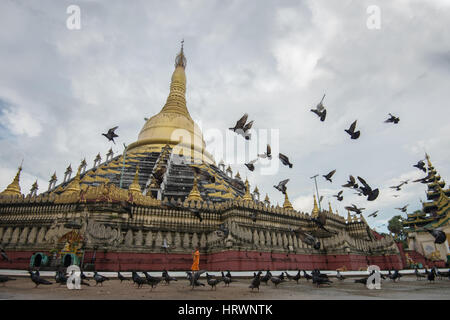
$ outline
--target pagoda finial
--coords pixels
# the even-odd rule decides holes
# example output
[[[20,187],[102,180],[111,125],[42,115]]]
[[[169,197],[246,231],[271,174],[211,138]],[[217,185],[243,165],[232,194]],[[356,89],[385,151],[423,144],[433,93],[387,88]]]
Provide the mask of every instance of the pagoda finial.
[[[246,191],[244,197],[243,195],[243,200],[246,201],[253,201],[253,199],[250,193],[250,188],[248,180],[245,181],[245,185]]]
[[[33,184],[30,190],[30,196],[36,196],[38,188],[38,186],[37,179]]]
[[[329,213],[332,214],[333,214],[332,207],[331,209],[331,204],[329,201]]]
[[[21,195],[21,191],[19,182],[20,180],[20,174],[22,170],[22,163],[19,167],[15,177],[12,182],[13,183],[9,184],[7,188],[2,192],[0,193],[3,195]]]
[[[79,166],[77,172],[76,176],[74,178],[67,187],[67,188],[64,193],[65,194],[74,193],[78,193],[81,191],[80,182],[80,176],[81,166]]]
[[[175,62],[175,66],[176,68],[181,66],[181,67],[185,68],[186,66],[186,59],[184,55],[184,39],[182,39],[181,44],[181,48],[180,52],[176,57]]]
[[[319,211],[317,203],[316,197],[317,196],[313,195],[314,200],[314,204],[312,212],[312,217],[317,217],[319,215]]]
[[[283,204],[283,208],[286,209],[293,209],[293,207],[288,198],[288,195],[286,191],[285,193],[285,199]]]
[[[197,201],[201,201],[203,200],[200,193],[198,189],[197,182],[197,176],[195,175],[192,189],[187,198],[188,201],[193,201],[193,200]]]
[[[264,200],[265,204],[270,205],[270,200],[268,195],[267,192]]]
[[[141,188],[139,184],[139,166],[136,166],[136,170],[134,178],[132,183],[129,187],[128,190],[133,193],[142,193]]]

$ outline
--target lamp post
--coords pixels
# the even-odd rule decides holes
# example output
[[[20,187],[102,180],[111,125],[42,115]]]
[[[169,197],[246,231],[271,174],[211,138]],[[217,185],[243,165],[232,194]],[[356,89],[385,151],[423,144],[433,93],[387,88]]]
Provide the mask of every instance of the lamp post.
[[[320,212],[321,210],[321,204],[318,190],[316,178],[319,175],[317,174],[312,177],[309,178],[314,179],[315,183],[316,190],[317,196],[319,208]]]

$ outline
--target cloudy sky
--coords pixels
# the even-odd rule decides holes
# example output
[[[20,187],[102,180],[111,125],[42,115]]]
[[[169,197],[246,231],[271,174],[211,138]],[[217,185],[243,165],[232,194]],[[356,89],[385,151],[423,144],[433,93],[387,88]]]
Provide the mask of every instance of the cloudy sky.
[[[246,111],[256,130],[278,130],[279,139],[270,143],[291,158],[294,168],[280,167],[275,175],[262,175],[259,169],[252,173],[229,158],[233,168],[275,202],[283,203],[283,196],[271,186],[289,177],[288,192],[295,209],[308,212],[312,209],[313,181],[310,177],[337,169],[332,183],[318,178],[319,192],[324,196],[323,205],[328,206],[328,201],[346,217],[344,206],[352,203],[365,208],[366,215],[377,209],[380,213],[377,219],[366,219],[380,231],[386,230],[381,225],[398,212],[394,208],[409,204],[409,212],[421,208],[420,199],[425,200],[425,185],[408,183],[395,199],[389,187],[405,179],[415,179],[424,175],[412,166],[428,152],[435,167],[444,179],[450,179],[450,80],[450,35],[448,31],[450,0],[346,1],[263,1],[259,0],[235,1],[189,0],[175,1],[48,1],[2,0],[0,8],[0,189],[10,184],[23,158],[22,192],[27,193],[36,178],[41,191],[46,190],[50,176],[55,170],[60,180],[69,163],[75,168],[85,156],[90,166],[98,151],[104,156],[112,145],[114,152],[122,152],[121,144],[135,141],[145,118],[159,112],[167,98],[175,55],[179,52],[181,38],[185,40],[188,110],[205,131],[218,128],[224,132]],[[361,176],[381,191],[379,199],[369,203],[346,188],[342,204],[330,196],[341,189],[350,174]],[[69,30],[65,24],[70,15],[66,11],[70,4],[77,4],[81,11],[81,30]],[[324,93],[328,119],[322,123],[309,109],[317,104]],[[120,126],[117,146],[110,144],[99,134],[116,125]],[[356,119],[362,134],[358,140],[350,140],[344,130]],[[383,123],[389,112],[401,117],[398,125]],[[371,24],[379,8],[379,28]]]

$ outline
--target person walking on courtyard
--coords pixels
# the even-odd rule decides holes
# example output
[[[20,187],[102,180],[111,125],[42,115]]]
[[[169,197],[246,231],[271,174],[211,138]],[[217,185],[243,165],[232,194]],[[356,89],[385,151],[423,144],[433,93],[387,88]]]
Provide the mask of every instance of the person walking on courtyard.
[[[195,252],[193,254],[193,263],[191,269],[193,271],[199,271],[199,261],[200,255],[198,247],[196,247]]]

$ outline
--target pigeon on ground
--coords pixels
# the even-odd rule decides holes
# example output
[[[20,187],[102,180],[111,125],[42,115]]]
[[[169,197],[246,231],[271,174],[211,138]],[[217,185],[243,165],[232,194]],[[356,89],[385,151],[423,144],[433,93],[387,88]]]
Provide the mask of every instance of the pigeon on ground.
[[[272,276],[271,272],[269,271],[271,270],[267,270],[266,274],[261,278],[261,281],[265,283],[267,286],[267,283],[270,279]]]
[[[118,278],[121,282],[121,284],[124,280],[129,281],[131,280],[125,277],[119,272],[118,273]]]
[[[0,275],[0,283],[3,283],[3,286],[5,286],[6,282],[16,280],[15,278],[11,278],[8,276],[6,276]]]
[[[417,267],[415,267],[415,271],[414,272],[416,276],[416,279],[419,280],[422,278],[423,278],[427,277],[425,275],[420,273]]]
[[[293,276],[292,280],[295,280],[298,285],[298,283],[299,279],[300,281],[301,275],[300,270],[298,270],[297,274],[294,276]]]
[[[103,287],[103,282],[109,280],[109,278],[101,275],[96,272],[98,271],[95,271],[94,274],[94,279],[96,282],[96,286],[97,286],[99,282]]]
[[[163,270],[162,275],[163,278],[167,285],[171,284],[170,283],[170,281],[177,281],[177,279],[173,277],[172,277],[168,274],[167,270]]]
[[[350,135],[351,139],[358,139],[360,136],[360,131],[355,131],[357,120],[355,120],[351,125],[349,128],[350,129],[345,129],[345,133],[346,132]]]
[[[113,141],[114,145],[115,143],[114,138],[118,137],[118,136],[115,132],[115,130],[119,127],[118,126],[114,127],[108,130],[108,132],[106,134],[104,133],[101,134],[104,135],[109,141]]]
[[[260,277],[262,273],[263,272],[259,271],[258,272],[252,280],[251,284],[250,284],[249,288],[251,288],[253,292],[253,289],[257,288],[259,292],[259,289],[261,281],[261,277]]]
[[[194,287],[203,286],[205,286],[206,285],[198,281],[201,275],[202,274],[206,272],[206,270],[200,270],[193,273],[190,271],[186,272],[187,274],[187,278],[190,282],[191,289],[194,289]]]
[[[345,279],[345,276],[342,275],[338,269],[337,272],[336,278],[341,281]]]
[[[308,281],[312,279],[313,277],[311,275],[307,274],[305,270],[302,270],[304,278]]]
[[[224,286],[229,286],[229,285],[232,281],[231,277],[226,276],[222,270],[221,272],[222,278],[221,278],[224,283]]]
[[[207,273],[206,272],[207,284],[211,286],[211,290],[216,290],[217,288],[216,286],[223,280],[221,279],[216,279],[212,277],[212,276]]]
[[[147,280],[147,283],[151,286],[151,290],[153,290],[153,288],[157,286],[162,279],[157,277],[154,277],[150,275],[146,272],[143,272]]]
[[[141,288],[141,286],[147,283],[146,279],[143,278],[138,275],[136,271],[132,271],[132,277],[133,283],[138,285],[138,288]]]
[[[39,272],[40,271],[36,271],[34,274],[32,271],[29,271],[30,277],[31,275],[31,280],[36,284],[35,288],[36,288],[40,285],[50,285],[53,283],[40,277]]]
[[[282,272],[280,276],[276,277],[276,276],[271,277],[270,279],[273,284],[274,282],[274,284],[277,289],[277,286],[281,283],[285,281],[284,277],[284,273]]]

